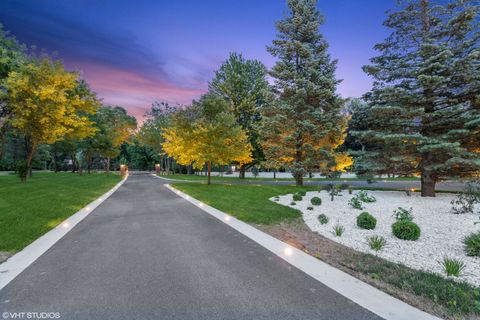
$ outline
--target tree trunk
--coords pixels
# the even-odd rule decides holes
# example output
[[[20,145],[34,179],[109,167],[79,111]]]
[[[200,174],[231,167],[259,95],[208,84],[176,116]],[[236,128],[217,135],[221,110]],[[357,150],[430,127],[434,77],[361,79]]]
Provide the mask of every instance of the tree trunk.
[[[436,182],[431,175],[431,172],[425,170],[422,172],[421,179],[421,196],[424,197],[435,197],[435,184]]]
[[[273,173],[273,178],[276,179],[276,170],[274,170]]]
[[[209,161],[208,160],[207,165],[208,175],[207,184],[210,185],[211,183],[211,162]]]
[[[75,173],[77,170],[77,164],[76,153],[72,153],[71,155],[72,163],[72,173]]]
[[[245,179],[246,167],[245,163],[244,165],[243,163],[241,166],[240,164],[239,174],[239,178],[241,179]]]
[[[107,157],[106,166],[106,173],[110,173],[110,157]]]
[[[297,172],[294,176],[296,182],[296,186],[303,186],[303,174],[298,173]]]
[[[26,161],[27,173],[25,177],[22,177],[22,181],[26,183],[27,177],[32,177],[32,162],[33,156],[35,152],[36,147],[26,140]]]

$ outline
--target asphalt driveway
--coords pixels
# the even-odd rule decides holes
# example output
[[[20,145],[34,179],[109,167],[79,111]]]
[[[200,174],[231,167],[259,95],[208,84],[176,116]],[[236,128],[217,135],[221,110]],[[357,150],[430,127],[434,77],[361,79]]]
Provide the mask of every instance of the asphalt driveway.
[[[131,176],[123,186],[0,292],[0,312],[58,312],[61,319],[323,319],[357,319],[374,320],[380,318],[323,285],[231,228],[166,189],[160,180],[146,174]]]

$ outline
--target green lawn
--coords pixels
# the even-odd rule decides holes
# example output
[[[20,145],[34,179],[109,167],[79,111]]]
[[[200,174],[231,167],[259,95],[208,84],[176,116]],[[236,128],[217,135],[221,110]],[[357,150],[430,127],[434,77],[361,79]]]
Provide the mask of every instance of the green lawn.
[[[290,193],[300,190],[318,190],[318,187],[304,187],[302,188],[293,186],[239,185],[211,185],[187,183],[175,183],[174,187],[212,206],[230,214],[235,217],[246,222],[262,224],[272,224],[290,220],[301,217],[301,213],[297,210],[280,205],[269,200],[269,198],[278,195]]]
[[[39,237],[56,226],[68,217],[107,191],[121,180],[121,176],[110,174],[87,174],[81,175],[69,173],[34,173],[33,177],[29,179],[27,183],[21,183],[18,177],[14,175],[0,176],[0,251],[16,252],[22,249]]]

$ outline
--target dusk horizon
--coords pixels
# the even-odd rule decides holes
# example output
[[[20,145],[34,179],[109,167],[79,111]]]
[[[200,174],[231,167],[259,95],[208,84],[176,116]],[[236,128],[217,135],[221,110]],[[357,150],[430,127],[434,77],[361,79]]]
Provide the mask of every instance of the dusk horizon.
[[[36,52],[44,52],[64,62],[67,69],[80,72],[104,104],[123,106],[140,121],[154,101],[163,101],[173,104],[187,105],[207,91],[209,82],[218,68],[231,52],[240,53],[249,59],[257,59],[270,69],[276,60],[265,49],[276,36],[275,23],[284,17],[286,10],[286,1],[267,1],[260,3],[245,1],[240,4],[227,1],[213,1],[201,4],[194,1],[175,3],[144,1],[141,6],[122,2],[70,1],[66,4],[59,1],[43,2],[25,1],[3,1],[0,5],[0,23],[20,41],[29,47],[36,46]],[[359,97],[370,90],[372,81],[361,69],[375,53],[373,46],[384,39],[389,32],[382,24],[386,17],[385,11],[395,8],[395,0],[384,1],[372,0],[368,8],[353,0],[344,0],[333,3],[319,1],[318,8],[325,18],[325,24],[319,28],[329,44],[329,52],[333,59],[338,59],[336,77],[343,80],[338,87],[338,93],[343,97]]]

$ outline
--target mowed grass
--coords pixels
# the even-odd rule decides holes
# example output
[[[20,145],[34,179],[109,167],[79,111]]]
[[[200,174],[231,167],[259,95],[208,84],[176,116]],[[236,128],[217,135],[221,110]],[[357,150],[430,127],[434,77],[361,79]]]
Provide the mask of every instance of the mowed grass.
[[[284,206],[278,204],[269,200],[271,197],[284,194],[293,193],[302,190],[310,191],[314,190],[318,190],[318,187],[273,186],[264,185],[260,186],[256,185],[211,185],[187,183],[177,183],[172,185],[178,189],[205,203],[229,214],[241,220],[249,223],[266,224],[273,224],[285,221],[289,221],[301,217],[300,211]]]
[[[19,178],[14,175],[0,176],[0,251],[14,252],[19,251],[45,233],[55,227],[68,217],[110,189],[122,179],[119,175],[98,173],[81,175],[69,173],[36,173],[25,183],[21,183]]]

